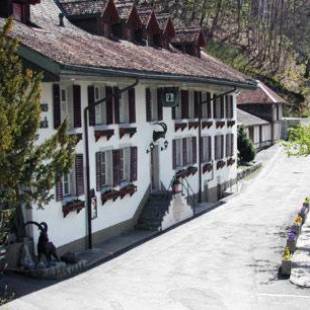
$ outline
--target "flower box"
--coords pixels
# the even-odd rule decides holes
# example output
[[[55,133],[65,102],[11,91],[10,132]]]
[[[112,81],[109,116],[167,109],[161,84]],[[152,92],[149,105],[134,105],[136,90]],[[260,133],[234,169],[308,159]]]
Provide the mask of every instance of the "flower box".
[[[203,173],[210,172],[213,170],[213,164],[212,163],[208,163],[203,165],[203,170],[202,168],[203,172]]]
[[[235,120],[228,120],[227,123],[228,128],[229,127],[233,127],[235,124],[236,123]]]
[[[73,200],[68,202],[64,205],[63,205],[62,209],[64,217],[65,217],[71,212],[77,211],[77,215],[85,206],[85,202],[80,200]]]
[[[111,190],[103,192],[101,195],[101,199],[102,205],[106,203],[108,200],[112,200],[115,201],[120,195],[119,191],[111,189]]]
[[[198,169],[197,167],[191,166],[187,168],[188,176],[191,175],[195,175],[197,173]]]
[[[96,142],[102,137],[106,137],[108,141],[114,134],[114,129],[107,129],[105,130],[95,130],[94,135],[95,133],[95,138]]]
[[[126,195],[128,195],[132,196],[137,190],[137,186],[136,186],[133,184],[129,184],[123,187],[119,190],[119,195],[122,200]]]
[[[225,121],[216,121],[216,128],[223,128],[225,125]]]
[[[217,170],[224,168],[222,167],[225,167],[225,161],[221,160],[219,162],[218,160],[216,164]]]
[[[137,128],[133,127],[121,127],[120,129],[119,127],[119,132],[120,140],[123,136],[128,135],[130,136],[130,138],[137,132]]]
[[[205,128],[209,128],[213,125],[213,121],[202,121],[202,128],[204,129]]]
[[[185,169],[183,169],[181,170],[176,173],[176,177],[177,179],[180,178],[184,178],[188,176],[188,171]]]
[[[194,128],[195,128],[195,129],[199,127],[199,121],[189,121],[188,123],[189,129]]]
[[[227,160],[227,166],[231,166],[237,161],[235,159],[231,158]]]
[[[175,123],[175,131],[178,131],[180,129],[182,131],[187,127],[187,123]]]

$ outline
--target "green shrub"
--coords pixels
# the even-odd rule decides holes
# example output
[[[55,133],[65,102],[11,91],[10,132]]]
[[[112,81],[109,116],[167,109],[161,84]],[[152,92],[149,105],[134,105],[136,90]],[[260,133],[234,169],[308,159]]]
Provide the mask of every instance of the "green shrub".
[[[247,163],[255,159],[256,153],[254,146],[252,142],[247,136],[244,128],[241,125],[238,130],[238,139],[237,143],[238,149],[238,159],[239,163]]]

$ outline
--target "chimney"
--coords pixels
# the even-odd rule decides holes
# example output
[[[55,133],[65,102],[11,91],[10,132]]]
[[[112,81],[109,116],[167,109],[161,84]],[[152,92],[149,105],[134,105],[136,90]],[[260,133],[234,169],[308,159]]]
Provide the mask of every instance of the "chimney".
[[[59,13],[59,25],[60,27],[64,27],[64,14],[63,13]]]

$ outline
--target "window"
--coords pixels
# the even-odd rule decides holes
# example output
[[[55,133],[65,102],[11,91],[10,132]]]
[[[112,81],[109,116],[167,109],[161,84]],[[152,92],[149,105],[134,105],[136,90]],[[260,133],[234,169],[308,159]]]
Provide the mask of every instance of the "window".
[[[195,106],[198,102],[197,96],[197,92],[189,91],[188,94],[188,118],[192,119],[196,117],[196,106]]]
[[[106,108],[107,102],[105,101],[95,106],[95,119],[96,125],[105,124],[107,124],[107,110]],[[94,89],[94,94],[95,102],[96,102],[106,97],[106,88],[101,86],[95,86]]]
[[[232,157],[234,154],[234,135],[232,134],[227,134],[226,137],[226,157]]]
[[[115,117],[115,121],[116,123],[125,124],[134,123],[136,122],[135,101],[135,90],[136,89],[132,88],[127,91],[128,92],[123,92],[120,97],[114,99]],[[118,91],[117,87],[116,89],[115,87],[114,91]]]
[[[205,136],[201,138],[202,146],[202,162],[206,163],[212,161],[212,140],[211,136]]]
[[[60,96],[61,100],[61,122],[64,122],[62,121],[67,120],[68,129],[72,129],[74,126],[74,122],[73,118],[74,114],[73,107],[73,88],[71,87],[67,87],[69,88],[61,88]]]
[[[59,181],[56,182],[56,201],[60,201],[67,197],[77,197],[84,194],[84,173],[83,158],[83,154],[76,154],[74,165],[69,173],[62,176]]]
[[[126,92],[121,95],[119,106],[120,119],[120,123],[129,123],[129,109],[128,96],[128,92]]]
[[[216,136],[215,137],[215,160],[218,160],[223,159],[224,155],[224,135],[218,135]]]
[[[228,119],[232,119],[234,117],[233,104],[233,96],[229,95],[227,96],[226,97],[226,116]]]
[[[203,101],[202,108],[202,118],[208,118],[206,119],[212,118],[211,105],[211,94],[208,92],[202,94],[202,103]]]
[[[146,102],[146,118],[148,122],[162,120],[163,115],[162,114],[161,92],[161,89],[151,88],[146,88],[145,98]]]
[[[118,186],[124,181],[128,182],[132,182],[137,180],[137,147],[127,147],[122,149],[110,150],[96,153],[96,185],[97,191],[102,191],[106,187]]]
[[[225,118],[224,117],[224,97],[222,96],[218,97],[217,95],[214,95],[214,105],[213,103],[214,109],[214,118],[219,119]]]
[[[188,138],[174,139],[173,142],[173,169],[181,168],[182,167],[195,164],[197,161],[197,148],[196,137],[186,137]]]

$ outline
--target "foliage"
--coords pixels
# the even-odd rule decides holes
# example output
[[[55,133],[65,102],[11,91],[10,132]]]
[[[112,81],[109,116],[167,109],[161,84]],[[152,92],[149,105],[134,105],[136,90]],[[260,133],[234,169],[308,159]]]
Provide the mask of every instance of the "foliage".
[[[238,139],[237,143],[238,147],[238,159],[240,163],[246,163],[251,161],[254,160],[256,153],[254,146],[252,142],[247,136],[244,127],[240,126],[238,130]]]
[[[52,137],[39,144],[37,135],[40,124],[40,98],[42,74],[25,69],[17,53],[18,41],[10,36],[10,29],[14,26],[10,18],[0,32],[0,204],[1,208],[13,208],[20,212],[21,204],[29,207],[35,203],[42,208],[52,197],[50,191],[61,174],[67,172],[73,164],[73,158],[75,141],[66,135],[66,122],[63,123]]]
[[[289,129],[288,137],[288,141],[286,141],[282,143],[286,150],[288,155],[291,156],[306,156],[310,155],[310,125],[306,126],[298,126],[294,128]]]

